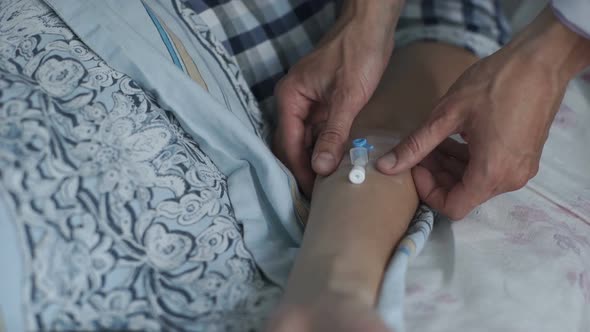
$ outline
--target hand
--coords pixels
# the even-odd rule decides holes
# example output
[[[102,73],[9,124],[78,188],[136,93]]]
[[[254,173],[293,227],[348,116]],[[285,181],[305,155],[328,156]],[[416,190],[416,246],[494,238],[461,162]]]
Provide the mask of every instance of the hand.
[[[420,164],[413,169],[413,176],[418,193],[423,201],[453,219],[461,219],[478,205],[496,195],[521,188],[537,173],[541,154],[549,129],[563,97],[568,80],[578,71],[588,65],[590,42],[578,36],[556,20],[550,10],[546,9],[533,23],[502,50],[472,66],[461,76],[440,101],[425,124],[410,135],[390,152],[379,159],[377,163],[378,169],[387,174],[393,174]],[[453,133],[460,133],[469,144],[461,144],[446,138]]]
[[[316,50],[297,63],[279,83],[275,90],[278,101],[279,119],[273,146],[274,153],[293,171],[303,192],[309,196],[315,176],[313,171],[325,176],[333,172],[341,159],[353,120],[372,95],[384,71],[393,49],[395,25],[402,6],[403,0],[369,1],[358,1],[348,0],[344,5],[341,15],[333,28],[322,40]]]
[[[372,306],[345,295],[328,294],[320,299],[307,305],[297,305],[286,302],[281,305],[279,309],[271,319],[267,331],[270,332],[319,332],[330,331],[353,332],[387,332],[391,331],[385,325],[374,308]]]

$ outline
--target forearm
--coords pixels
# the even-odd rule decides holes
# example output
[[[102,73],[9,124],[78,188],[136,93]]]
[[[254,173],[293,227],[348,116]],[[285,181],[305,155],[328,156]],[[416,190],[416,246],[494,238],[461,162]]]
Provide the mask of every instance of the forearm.
[[[364,20],[368,24],[372,25],[376,27],[376,31],[380,30],[391,35],[395,32],[395,27],[406,0],[381,0],[377,1],[355,0],[345,0],[338,16],[338,19],[344,21],[349,21],[356,18]]]
[[[298,302],[308,302],[323,295],[326,291],[350,295],[372,304],[376,297],[384,269],[393,250],[405,231],[416,208],[418,201],[411,175],[407,172],[392,177],[383,175],[369,167],[366,181],[360,185],[348,184],[347,175],[351,167],[343,163],[335,174],[317,181],[314,189],[311,212],[300,253],[291,274],[286,295],[287,301]],[[410,132],[427,116],[434,105],[463,70],[477,59],[466,51],[449,46],[431,43],[421,43],[396,52],[393,57],[374,95],[354,122],[351,138],[384,133],[393,136],[403,136]],[[390,144],[382,143],[371,155],[378,158],[385,149],[391,148]]]
[[[356,0],[346,0],[343,3],[337,19],[333,27],[320,42],[320,47],[324,41],[333,39],[336,34],[340,35],[346,39],[351,39],[347,45],[355,45],[362,43],[364,48],[373,48],[375,51],[382,52],[386,63],[393,49],[395,31],[397,23],[406,0],[380,0],[376,1]],[[362,40],[358,40],[357,36],[363,36]],[[346,33],[347,29],[354,33]]]
[[[366,181],[360,185],[354,185],[348,182],[347,178],[350,167],[349,162],[343,162],[336,172],[329,177],[318,179],[314,189],[311,211],[302,248],[290,281],[290,297],[308,301],[315,296],[328,292],[351,296],[370,304],[374,302],[384,269],[393,249],[405,231],[417,206],[418,200],[410,173],[392,177],[385,176],[374,169],[371,165],[367,167]],[[380,144],[374,152],[377,155],[386,151],[388,144]]]

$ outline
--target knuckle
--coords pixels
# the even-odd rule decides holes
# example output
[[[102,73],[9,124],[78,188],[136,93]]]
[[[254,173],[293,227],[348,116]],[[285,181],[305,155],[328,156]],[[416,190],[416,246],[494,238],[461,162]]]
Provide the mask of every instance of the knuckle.
[[[539,164],[538,162],[534,164],[533,164],[530,169],[529,174],[529,180],[533,178],[538,174],[539,170]]]
[[[459,114],[459,110],[462,109],[461,105],[462,105],[461,101],[457,98],[455,98],[451,95],[446,95],[441,98],[436,109],[436,113],[445,115],[450,117],[455,116],[456,118]]]
[[[412,155],[417,155],[420,153],[422,146],[420,142],[414,135],[409,135],[406,141],[406,147],[408,152]]]
[[[344,130],[341,126],[337,125],[333,125],[326,127],[320,134],[320,135],[317,141],[329,144],[339,144],[343,142],[344,140],[344,136],[342,133]]]
[[[434,129],[440,127],[446,128],[449,127],[456,129],[456,125],[461,121],[463,117],[463,113],[461,112],[461,108],[458,102],[453,99],[448,99],[450,100],[443,101],[442,105],[435,114],[433,112],[432,128]]]
[[[507,188],[510,190],[517,190],[525,186],[530,178],[530,173],[527,169],[527,171],[522,171],[514,172],[513,175],[508,183],[509,187]]]
[[[275,85],[274,92],[275,96],[280,99],[284,99],[287,94],[288,96],[288,92],[291,90],[290,85],[292,85],[291,81],[290,76],[286,76],[279,80],[279,82]]]
[[[352,86],[348,85],[343,85],[335,88],[331,95],[330,99],[330,103],[334,105],[345,105],[349,107],[362,107],[365,102],[365,95],[361,90],[360,92]]]

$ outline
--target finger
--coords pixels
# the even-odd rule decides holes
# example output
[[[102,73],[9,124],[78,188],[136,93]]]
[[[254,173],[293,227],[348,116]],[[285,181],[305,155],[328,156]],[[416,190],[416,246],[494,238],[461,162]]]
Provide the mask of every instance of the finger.
[[[447,172],[458,180],[462,178],[466,167],[466,162],[462,161],[458,159],[453,156],[447,154],[437,148],[424,158],[418,165],[426,168],[432,173]]]
[[[463,176],[466,168],[466,163],[452,156],[447,155],[442,153],[441,152],[438,156],[437,160],[439,164],[439,168],[443,171],[453,176],[456,180],[460,180]]]
[[[421,200],[434,209],[439,210],[444,206],[448,195],[450,182],[445,186],[441,184],[430,170],[422,166],[417,166],[412,169],[412,173],[417,192]]]
[[[279,117],[286,114],[292,115],[305,120],[309,114],[313,101],[306,96],[304,84],[299,83],[300,79],[295,76],[287,76],[282,79],[276,84],[274,93],[276,97],[279,113]]]
[[[418,165],[424,167],[430,171],[431,173],[435,173],[440,171],[442,170],[441,166],[440,161],[439,162],[441,152],[434,150],[434,151],[425,157]]]
[[[278,125],[275,142],[273,149],[274,152],[293,174],[296,179],[300,189],[307,197],[310,197],[315,177],[310,163],[311,149],[306,147],[305,130],[302,124],[299,128],[297,120],[291,120],[285,116]],[[303,132],[303,140],[293,140],[294,137],[301,136],[299,132]],[[288,122],[288,124],[281,124],[282,120]]]
[[[391,151],[377,160],[377,168],[382,172],[386,174],[395,174],[413,167],[425,157],[437,146],[450,135],[455,132],[459,125],[457,117],[448,116],[445,111],[434,111],[441,114],[430,118],[424,125],[415,131],[406,138]]]
[[[324,130],[327,122],[321,122],[311,125],[312,135],[312,139],[314,145],[317,140],[320,135]]]
[[[432,173],[437,185],[443,188],[447,191],[450,191],[455,184],[460,180],[450,173],[445,171],[438,171],[440,172]]]
[[[314,176],[310,163],[310,154],[306,147],[306,141],[305,120],[309,113],[312,101],[299,93],[291,81],[281,81],[277,87],[276,92],[279,110],[279,116],[277,129],[275,135],[274,150],[279,157],[294,174],[301,188],[307,196],[309,194],[313,185]]]
[[[458,181],[454,176],[444,171],[433,172],[425,167],[419,165],[412,169],[412,173],[418,194],[421,200],[433,207],[443,207],[449,192]]]
[[[316,142],[312,159],[312,166],[314,171],[319,174],[325,176],[331,174],[337,167],[342,157],[352,124],[355,115],[345,111],[331,111],[329,115],[328,120],[320,133]]]
[[[311,141],[312,151],[319,134],[321,133],[327,122],[329,113],[325,106],[316,104],[313,104],[310,109],[310,112],[305,122],[305,126],[310,130],[311,136]]]
[[[328,118],[325,126],[318,138],[312,158],[312,166],[315,172],[321,175],[328,175],[334,171],[342,158],[344,148],[348,138],[352,124],[355,118],[367,101],[369,97],[353,85],[351,86],[343,85],[338,85],[333,89],[327,102],[328,112]],[[350,84],[352,82],[344,82]]]
[[[324,105],[320,105],[314,104],[310,109],[310,113],[307,119],[307,124],[310,124],[315,125],[319,123],[323,123],[327,122],[329,115],[329,109],[327,109]]]
[[[313,141],[314,143],[312,128],[311,126],[305,126],[304,143],[306,150],[312,150],[313,146]]]
[[[437,147],[437,151],[438,150],[446,154],[454,157],[466,163],[469,159],[469,155],[468,144],[463,144],[458,142],[451,138],[447,138]]]
[[[485,166],[481,162],[473,161],[468,164],[463,177],[450,191],[446,200],[439,210],[453,220],[458,220],[463,218],[476,207],[486,201],[493,196],[494,189],[492,183],[493,180],[487,177],[484,173]]]
[[[462,219],[477,206],[491,197],[493,192],[490,188],[489,181],[484,179],[482,173],[477,171],[478,166],[476,162],[468,165],[463,177],[459,180],[448,172],[440,169],[436,172],[433,172],[429,169],[423,166],[416,166],[413,170],[413,177],[419,197],[428,205],[453,220],[457,220]]]

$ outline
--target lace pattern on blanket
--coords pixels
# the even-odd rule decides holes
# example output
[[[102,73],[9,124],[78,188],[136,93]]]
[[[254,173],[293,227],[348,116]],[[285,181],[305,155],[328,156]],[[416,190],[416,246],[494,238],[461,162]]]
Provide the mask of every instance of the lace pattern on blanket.
[[[0,188],[15,220],[27,270],[24,298],[28,329],[57,330],[122,329],[137,330],[245,330],[257,328],[280,294],[280,289],[264,278],[244,244],[241,223],[235,218],[227,192],[226,178],[191,138],[185,133],[172,114],[162,109],[130,78],[112,69],[82,44],[53,12],[38,0],[15,0],[0,2],[0,166]],[[227,74],[236,75],[237,69]]]

